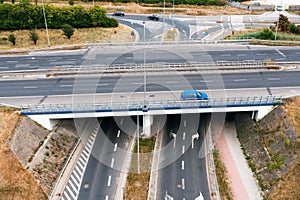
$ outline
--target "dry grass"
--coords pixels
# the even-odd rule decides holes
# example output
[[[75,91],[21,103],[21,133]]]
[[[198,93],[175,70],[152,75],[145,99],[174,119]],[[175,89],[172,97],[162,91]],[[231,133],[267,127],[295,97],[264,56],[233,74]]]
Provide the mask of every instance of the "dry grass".
[[[59,46],[77,44],[84,44],[92,42],[103,42],[107,43],[116,42],[130,42],[135,39],[131,36],[131,29],[123,25],[119,25],[119,27],[115,28],[96,28],[76,29],[71,39],[67,39],[63,34],[62,30],[58,29],[53,29],[49,30],[49,34],[51,46]],[[12,31],[0,31],[0,38],[8,38],[9,34],[14,34],[16,38],[16,45],[14,46],[8,41],[1,41],[0,46],[0,50],[25,49],[44,48],[48,47],[47,37],[45,29],[40,29],[35,32],[39,35],[39,40],[35,46],[29,37],[29,30],[19,30],[11,32]]]
[[[152,159],[152,151],[154,147],[154,138],[149,138],[151,139],[141,139],[140,142],[140,172],[142,173],[137,173],[137,155],[135,154],[133,155],[131,165],[131,172],[128,174],[124,199],[127,200],[143,200],[147,199],[149,183],[150,175],[150,171]],[[137,152],[137,144],[135,144],[135,147],[134,152]]]
[[[282,181],[280,181],[277,188],[271,195],[271,199],[274,200],[284,200],[282,199],[289,200],[299,200],[300,196],[300,159],[298,162],[290,172],[284,177]]]
[[[284,103],[283,107],[287,114],[289,119],[293,125],[295,129],[299,136],[300,136],[300,97],[293,97],[295,98],[285,100],[285,105]]]
[[[45,195],[26,169],[22,166],[18,159],[15,156],[10,149],[9,141],[18,122],[20,118],[19,115],[13,113],[13,110],[0,107],[0,170],[0,200],[12,199],[17,200],[32,199],[40,199],[38,200],[46,199]]]

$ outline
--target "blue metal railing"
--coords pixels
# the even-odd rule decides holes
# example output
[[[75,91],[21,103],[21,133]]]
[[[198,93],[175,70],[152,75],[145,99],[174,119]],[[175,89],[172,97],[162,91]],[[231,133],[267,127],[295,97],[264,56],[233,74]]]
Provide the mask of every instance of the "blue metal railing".
[[[79,113],[102,112],[127,111],[140,111],[147,112],[150,110],[161,110],[180,109],[203,108],[235,107],[252,106],[257,106],[276,105],[283,104],[283,100],[282,97],[272,96],[268,96],[266,97],[239,97],[217,98],[211,98],[207,100],[172,100],[150,101],[139,101],[117,102],[95,103],[80,103],[74,104],[70,103],[66,104],[46,104],[21,106],[22,113],[26,115],[43,114],[56,114]]]

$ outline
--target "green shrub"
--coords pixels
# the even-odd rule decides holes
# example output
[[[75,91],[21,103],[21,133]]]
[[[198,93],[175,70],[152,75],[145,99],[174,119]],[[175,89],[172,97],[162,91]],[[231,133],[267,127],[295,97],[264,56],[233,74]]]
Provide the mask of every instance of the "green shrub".
[[[69,0],[68,3],[69,1],[69,5],[73,6],[74,4],[74,0]]]
[[[15,47],[16,42],[16,38],[15,38],[14,34],[10,34],[8,38],[9,43],[10,41]]]
[[[274,40],[275,36],[273,32],[268,28],[264,28],[262,33],[261,31],[258,36],[258,39],[267,40]]]
[[[29,34],[30,39],[34,42],[35,46],[36,45],[39,38],[37,34],[34,29],[30,31]]]
[[[285,145],[289,147],[290,145],[290,140],[288,139],[285,140]]]
[[[66,24],[62,26],[63,35],[64,35],[69,39],[70,39],[72,35],[73,35],[75,30],[74,29],[71,25],[67,24]]]

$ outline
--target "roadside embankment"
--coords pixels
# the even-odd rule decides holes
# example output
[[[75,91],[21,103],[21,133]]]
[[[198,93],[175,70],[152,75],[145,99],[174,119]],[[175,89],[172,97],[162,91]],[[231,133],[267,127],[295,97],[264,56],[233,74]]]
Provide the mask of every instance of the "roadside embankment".
[[[299,115],[295,114],[300,112],[299,103],[299,97],[286,101],[286,105],[277,107],[275,109],[259,122],[252,121],[249,114],[242,113],[236,114],[236,120],[238,136],[243,150],[249,166],[254,173],[263,192],[266,199],[298,199],[300,188],[299,184],[300,178],[299,174],[300,152],[300,140],[299,127],[300,120]]]

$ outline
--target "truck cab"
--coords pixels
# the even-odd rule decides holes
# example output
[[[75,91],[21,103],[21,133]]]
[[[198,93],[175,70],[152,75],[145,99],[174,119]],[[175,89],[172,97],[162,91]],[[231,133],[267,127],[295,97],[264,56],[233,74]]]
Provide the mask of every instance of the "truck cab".
[[[208,95],[206,93],[197,91],[195,90],[186,90],[182,92],[181,95],[182,100],[206,100],[208,99]]]

